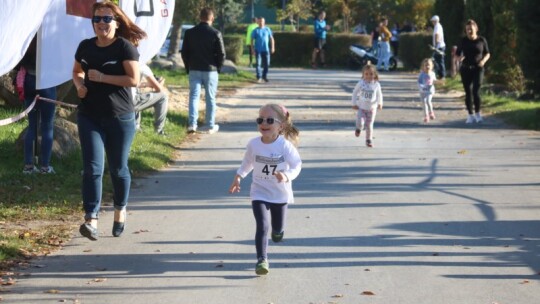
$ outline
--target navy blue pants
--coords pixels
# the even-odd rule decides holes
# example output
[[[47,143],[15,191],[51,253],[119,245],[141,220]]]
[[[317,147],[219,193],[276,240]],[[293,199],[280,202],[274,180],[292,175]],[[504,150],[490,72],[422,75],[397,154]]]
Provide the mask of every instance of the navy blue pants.
[[[257,259],[267,259],[268,236],[267,237],[270,226],[270,224],[274,233],[280,233],[284,231],[285,221],[288,204],[287,203],[279,204],[255,200],[252,204],[253,213],[256,221],[256,229],[255,240],[257,255]]]

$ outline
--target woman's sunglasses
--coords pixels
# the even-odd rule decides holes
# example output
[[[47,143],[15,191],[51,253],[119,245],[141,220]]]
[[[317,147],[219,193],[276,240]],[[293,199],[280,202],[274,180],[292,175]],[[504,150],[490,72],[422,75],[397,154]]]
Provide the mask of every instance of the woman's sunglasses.
[[[116,19],[112,16],[93,16],[92,21],[94,23],[99,23],[102,19],[104,23],[111,23],[111,22]]]
[[[259,118],[256,119],[257,124],[262,124],[265,120],[267,124],[271,125],[275,122],[282,123],[279,120],[272,117],[264,118],[259,117]]]

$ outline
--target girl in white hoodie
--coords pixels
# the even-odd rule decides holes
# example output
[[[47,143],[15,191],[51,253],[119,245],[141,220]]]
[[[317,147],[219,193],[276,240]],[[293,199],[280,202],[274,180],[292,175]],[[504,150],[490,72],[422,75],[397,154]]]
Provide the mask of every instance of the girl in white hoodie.
[[[377,71],[374,66],[369,64],[362,69],[362,78],[356,85],[353,91],[352,98],[352,108],[357,111],[355,136],[359,137],[362,129],[366,129],[366,145],[369,147],[373,147],[373,127],[376,115],[378,109],[381,110],[383,106],[383,98]]]

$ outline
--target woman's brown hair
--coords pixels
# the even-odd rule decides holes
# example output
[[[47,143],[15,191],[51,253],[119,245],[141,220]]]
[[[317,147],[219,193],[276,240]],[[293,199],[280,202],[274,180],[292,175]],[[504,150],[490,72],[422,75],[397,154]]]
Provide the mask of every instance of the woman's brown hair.
[[[121,8],[114,3],[108,0],[105,1],[94,3],[92,7],[93,16],[97,10],[105,8],[112,10],[115,19],[118,24],[118,28],[116,31],[116,36],[125,38],[130,41],[133,45],[138,46],[140,40],[145,39],[147,36],[146,32],[139,27],[129,19],[125,13],[121,9]]]

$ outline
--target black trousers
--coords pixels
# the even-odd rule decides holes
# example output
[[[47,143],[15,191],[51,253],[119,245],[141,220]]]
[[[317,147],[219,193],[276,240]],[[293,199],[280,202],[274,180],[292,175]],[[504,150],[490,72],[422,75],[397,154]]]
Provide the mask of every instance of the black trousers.
[[[467,110],[469,114],[479,113],[481,108],[481,99],[479,91],[483,80],[484,71],[484,67],[461,65],[460,72],[461,78],[465,93],[465,103]],[[473,110],[473,101],[474,103],[474,113]]]

